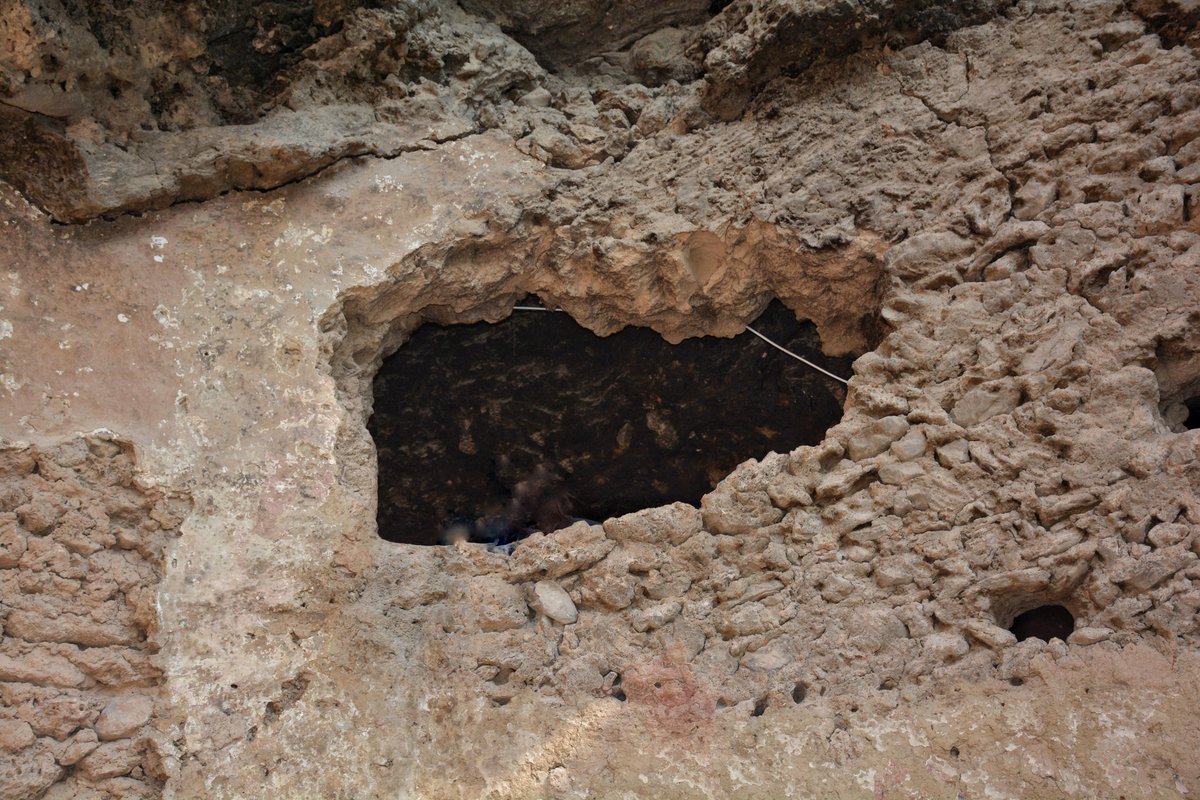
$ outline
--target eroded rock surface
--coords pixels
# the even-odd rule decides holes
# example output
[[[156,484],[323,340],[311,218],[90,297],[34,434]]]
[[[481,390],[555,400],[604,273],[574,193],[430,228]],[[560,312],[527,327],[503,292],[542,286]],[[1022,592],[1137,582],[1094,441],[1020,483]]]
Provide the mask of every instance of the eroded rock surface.
[[[154,797],[174,768],[179,717],[164,706],[155,714],[156,699],[160,697],[164,671],[158,659],[157,593],[165,557],[188,506],[139,483],[130,447],[108,436],[90,436],[52,448],[8,447],[0,451],[0,599],[4,634],[0,641],[0,750],[0,793],[7,797]],[[147,725],[156,715],[162,724]]]
[[[460,128],[459,140],[342,164],[273,192],[240,192],[156,213],[65,228],[5,189],[0,352],[0,432],[43,448],[103,425],[135,443],[141,475],[195,500],[162,572],[138,573],[136,596],[158,598],[161,677],[103,692],[74,655],[128,631],[122,618],[81,629],[42,608],[14,608],[5,619],[5,681],[32,687],[24,648],[49,649],[35,690],[55,699],[86,695],[79,720],[38,712],[3,719],[0,749],[24,754],[10,779],[37,792],[76,766],[61,794],[133,775],[153,795],[159,780],[176,796],[653,797],[821,796],[1172,797],[1200,792],[1196,612],[1200,602],[1200,438],[1187,413],[1198,392],[1200,62],[1190,5],[1022,2],[926,32],[929,41],[876,45],[872,29],[889,30],[888,4],[850,43],[798,51],[751,25],[738,49],[755,77],[738,89],[740,117],[721,123],[705,108],[719,71],[693,56],[706,46],[700,28],[631,44],[627,58],[590,59],[548,74],[493,24],[441,6],[423,22],[489,31],[534,76],[514,96],[479,94],[480,127]],[[817,327],[828,354],[858,354],[842,420],[815,446],[762,455],[733,470],[697,507],[681,503],[527,538],[508,556],[478,547],[404,548],[375,537],[375,454],[365,427],[374,370],[424,322],[496,321],[532,292],[602,335],[634,323],[670,338],[738,333],[774,296]],[[1,570],[15,581],[74,579],[23,566],[31,541],[57,535],[30,505]],[[1014,619],[1043,605],[1062,605],[1074,619],[1067,639],[1017,638]],[[150,698],[165,758],[139,762],[144,700]],[[487,68],[432,77],[431,97],[456,95]],[[731,4],[705,26],[771,12]],[[673,78],[632,83],[633,62]]]

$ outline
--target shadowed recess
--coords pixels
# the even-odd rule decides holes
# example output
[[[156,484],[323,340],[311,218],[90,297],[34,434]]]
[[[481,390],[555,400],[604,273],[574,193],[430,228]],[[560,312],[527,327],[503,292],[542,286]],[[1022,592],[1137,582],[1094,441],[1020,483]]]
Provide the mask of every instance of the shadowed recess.
[[[1016,616],[1009,630],[1021,641],[1031,638],[1037,638],[1046,641],[1057,638],[1065,641],[1074,630],[1075,620],[1070,611],[1062,605],[1044,605],[1030,610]]]
[[[1192,430],[1200,429],[1200,396],[1184,400],[1183,405],[1187,410],[1188,414],[1182,423],[1185,429]]]
[[[504,543],[534,530],[552,531],[580,518],[599,520],[678,500],[694,504],[741,461],[817,442],[841,418],[844,388],[746,332],[732,339],[701,337],[671,345],[650,329],[629,328],[608,337],[597,337],[563,313],[517,312],[499,324],[425,325],[383,365],[374,382],[374,410],[368,426],[379,453],[379,535],[390,541],[418,544],[444,543],[450,530],[477,541]],[[753,325],[767,337],[839,375],[850,375],[850,360],[823,357],[815,329],[775,301]]]

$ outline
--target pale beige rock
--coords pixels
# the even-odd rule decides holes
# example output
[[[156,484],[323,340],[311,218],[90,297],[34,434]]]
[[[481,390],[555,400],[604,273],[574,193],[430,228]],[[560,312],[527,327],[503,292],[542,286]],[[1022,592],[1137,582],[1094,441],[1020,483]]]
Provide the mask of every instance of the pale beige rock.
[[[880,465],[878,469],[878,475],[881,482],[885,484],[902,486],[908,484],[924,474],[924,469],[920,464],[912,462],[905,463],[893,463]]]
[[[1068,642],[1072,644],[1087,645],[1093,644],[1107,640],[1113,633],[1112,629],[1101,627],[1089,627],[1078,628],[1072,632],[1068,638]]]
[[[527,621],[527,611],[525,598],[520,588],[509,583],[500,577],[488,575],[471,582],[467,587],[463,602],[472,624],[484,631],[503,631],[524,626]]]
[[[997,386],[981,387],[970,390],[955,405],[952,415],[955,421],[965,427],[974,426],[994,416],[1011,413],[1019,405],[1021,395],[1019,387],[1007,384]]]
[[[959,439],[937,448],[936,451],[938,462],[943,466],[949,469],[959,464],[964,464],[970,460],[969,449],[967,440]]]
[[[0,681],[11,681],[43,684],[66,687],[80,687],[86,680],[86,676],[67,659],[41,650],[36,650],[17,658],[0,655]]]
[[[603,527],[581,520],[549,537],[539,532],[521,541],[514,551],[511,560],[511,573],[515,576],[531,576],[541,573],[550,578],[558,578],[600,561],[615,547],[615,542],[607,538]]]
[[[538,611],[553,620],[565,624],[573,623],[578,619],[578,614],[575,604],[568,593],[556,582],[548,580],[542,580],[533,585],[531,597],[531,605]]]
[[[652,631],[661,628],[677,617],[682,608],[680,602],[668,602],[658,604],[639,611],[631,619],[631,624],[634,629],[640,632]]]
[[[16,753],[34,744],[35,738],[31,726],[23,720],[3,719],[0,723],[0,749],[10,753]]]
[[[137,766],[141,757],[140,744],[129,740],[102,743],[75,765],[76,771],[83,777],[90,780],[101,780],[126,775]]]
[[[908,431],[909,425],[906,419],[900,416],[889,416],[875,421],[866,426],[848,441],[847,451],[851,459],[859,460],[871,457],[883,452]]]
[[[606,535],[615,541],[637,541],[642,542],[680,544],[702,529],[702,518],[700,510],[693,506],[683,503],[675,503],[670,505],[641,511],[606,520],[603,525]]]
[[[927,439],[921,430],[915,429],[910,431],[890,446],[890,452],[901,461],[910,461],[923,455],[927,446]]]
[[[995,650],[999,650],[1017,642],[1016,636],[1008,630],[982,620],[967,620],[963,629],[972,637],[983,644]]]
[[[127,694],[113,699],[104,708],[95,724],[95,730],[101,742],[129,737],[150,720],[154,709],[154,702],[152,698],[139,694]]]
[[[702,498],[701,509],[704,527],[711,532],[736,535],[748,533],[778,522],[783,518],[784,512],[773,504],[767,491],[747,492],[739,491],[730,485],[723,484]]]
[[[98,736],[94,730],[81,730],[71,737],[61,754],[57,756],[58,763],[63,766],[72,766],[88,755],[99,746]]]

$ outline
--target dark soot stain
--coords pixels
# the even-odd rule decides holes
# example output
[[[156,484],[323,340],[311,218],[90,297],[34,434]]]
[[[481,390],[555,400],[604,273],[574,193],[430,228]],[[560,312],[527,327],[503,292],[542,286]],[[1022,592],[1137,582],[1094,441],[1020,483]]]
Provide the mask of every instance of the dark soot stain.
[[[517,311],[502,323],[449,326],[425,325],[383,365],[374,383],[374,412],[369,425],[379,456],[379,531],[382,538],[398,542],[435,545],[450,522],[505,515],[534,475],[553,474],[557,497],[570,496],[569,515],[597,520],[676,501],[695,503],[742,460],[817,442],[841,418],[844,387],[774,349],[747,332],[733,339],[702,337],[671,345],[649,329],[631,327],[609,337],[597,337],[563,313]],[[814,326],[800,322],[776,300],[753,325],[765,335],[838,374],[850,375],[850,360],[822,357]],[[554,528],[570,521],[537,523],[530,512],[529,527]]]

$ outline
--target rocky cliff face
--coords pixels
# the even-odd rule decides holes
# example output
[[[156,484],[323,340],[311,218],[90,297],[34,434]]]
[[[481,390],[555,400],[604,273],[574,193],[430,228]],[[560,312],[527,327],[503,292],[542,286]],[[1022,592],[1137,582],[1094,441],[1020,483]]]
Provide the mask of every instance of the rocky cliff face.
[[[59,797],[1186,797],[1198,791],[1200,573],[1200,67],[1194,5],[1173,0],[991,3],[593,3],[193,3],[169,8],[11,0],[0,21],[0,200],[0,436],[0,795]],[[367,426],[376,371],[424,323],[496,322],[532,293],[602,336],[635,324],[671,340],[737,334],[775,298],[815,326],[827,355],[856,355],[841,419],[817,445],[761,454],[732,471],[696,506],[678,503],[532,536],[507,555],[473,545],[416,548],[376,536],[377,462]],[[1066,627],[1055,637],[1035,617],[1047,605]]]

